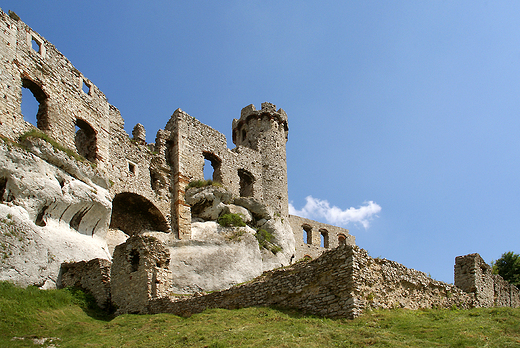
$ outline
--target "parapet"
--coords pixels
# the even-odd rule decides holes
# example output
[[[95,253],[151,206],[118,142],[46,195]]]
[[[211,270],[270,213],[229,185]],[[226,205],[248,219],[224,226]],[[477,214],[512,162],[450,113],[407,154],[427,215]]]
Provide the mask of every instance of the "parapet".
[[[288,131],[288,118],[286,113],[281,107],[276,112],[276,105],[268,102],[261,103],[261,110],[257,110],[253,104],[248,105],[241,110],[241,115],[240,119],[233,119],[232,125],[233,133],[233,142],[235,143],[236,134],[243,124],[247,122],[252,118],[258,118],[266,116],[270,119],[273,119],[279,123],[283,125],[285,133]]]

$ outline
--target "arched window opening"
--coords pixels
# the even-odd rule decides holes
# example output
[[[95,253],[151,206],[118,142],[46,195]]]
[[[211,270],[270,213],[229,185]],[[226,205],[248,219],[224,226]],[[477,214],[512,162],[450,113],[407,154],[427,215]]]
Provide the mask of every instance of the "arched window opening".
[[[22,79],[22,93],[21,112],[25,120],[42,130],[48,130],[47,102],[47,97],[41,88],[34,82],[28,79]]]
[[[96,160],[97,144],[96,133],[92,127],[85,121],[77,118],[75,128],[76,128],[75,143],[78,154],[79,154],[88,160],[92,162]]]
[[[145,198],[137,194],[125,192],[117,194],[114,198],[112,205],[112,215],[110,224],[110,228],[119,229],[131,236],[139,234],[146,231],[155,231],[168,232],[168,225],[163,215],[154,204]]]
[[[303,239],[304,243],[308,244],[312,244],[312,227],[308,225],[304,225],[302,226],[303,232]]]
[[[343,234],[339,234],[338,237],[338,244],[341,245],[345,245],[346,243],[346,236]]]
[[[329,234],[327,230],[325,229],[321,229],[319,230],[320,234],[321,244],[320,242],[321,247],[328,248],[329,248]]]
[[[222,184],[221,165],[221,160],[217,156],[213,154],[208,152],[203,152],[204,160],[204,165],[203,169],[204,179],[208,180],[209,179]]]
[[[247,134],[246,130],[244,129],[242,129],[242,142],[244,142],[246,140]]]
[[[249,197],[253,196],[253,187],[254,179],[253,175],[249,172],[243,169],[238,169],[238,173],[240,180],[240,197]]]

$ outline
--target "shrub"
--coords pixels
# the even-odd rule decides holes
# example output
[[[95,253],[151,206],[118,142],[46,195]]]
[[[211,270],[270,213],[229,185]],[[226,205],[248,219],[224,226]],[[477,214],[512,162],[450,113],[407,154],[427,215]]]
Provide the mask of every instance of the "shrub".
[[[223,214],[223,215],[219,217],[217,221],[221,226],[226,227],[242,227],[246,226],[245,222],[243,220],[241,215],[237,214]]]

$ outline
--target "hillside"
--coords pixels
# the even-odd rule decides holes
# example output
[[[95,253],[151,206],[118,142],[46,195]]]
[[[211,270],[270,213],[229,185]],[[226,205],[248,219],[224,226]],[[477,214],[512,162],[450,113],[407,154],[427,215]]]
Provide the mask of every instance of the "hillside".
[[[363,346],[390,347],[515,347],[520,345],[520,309],[503,308],[460,310],[430,309],[426,310],[386,310],[370,311],[353,320],[340,319],[336,320],[303,315],[296,311],[261,308],[250,308],[238,310],[228,310],[214,309],[186,318],[168,314],[150,315],[124,315],[113,318],[93,307],[90,299],[81,292],[69,289],[57,290],[40,290],[34,287],[21,289],[3,281],[0,285],[0,347],[25,347],[38,345],[46,347],[136,347],[144,346],[167,347],[355,347]]]

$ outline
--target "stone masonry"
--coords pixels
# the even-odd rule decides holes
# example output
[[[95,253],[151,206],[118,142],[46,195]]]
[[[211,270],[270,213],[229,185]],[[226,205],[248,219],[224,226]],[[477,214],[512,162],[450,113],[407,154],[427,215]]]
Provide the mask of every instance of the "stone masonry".
[[[454,285],[433,280],[425,274],[388,260],[369,257],[367,252],[355,246],[355,238],[345,229],[290,215],[288,209],[286,150],[288,119],[286,112],[270,103],[263,103],[258,111],[253,104],[243,107],[239,119],[232,120],[233,149],[228,149],[225,136],[177,108],[163,129],[157,132],[154,143],[147,143],[145,126],[136,124],[130,137],[124,130],[124,121],[117,108],[109,104],[104,94],[48,41],[20,20],[16,14],[0,11],[0,131],[3,166],[0,172],[0,207],[2,211],[23,210],[13,221],[1,220],[7,227],[26,216],[35,233],[65,226],[78,242],[82,237],[101,240],[107,250],[113,250],[112,261],[99,258],[99,254],[85,248],[85,255],[94,255],[90,261],[62,263],[57,286],[76,286],[91,292],[101,306],[116,305],[119,313],[170,313],[188,315],[210,308],[238,308],[252,306],[279,306],[327,317],[356,317],[366,308],[406,308],[520,306],[519,290],[494,274],[477,253],[456,258]],[[213,293],[180,298],[172,293],[174,277],[172,270],[188,264],[188,259],[200,257],[189,265],[200,278],[207,278],[208,260],[214,263],[216,254],[234,270],[244,267],[244,253],[248,254],[252,266],[243,272],[250,278],[269,270],[253,281]],[[221,228],[199,210],[206,207],[205,197],[216,196],[217,191],[229,196],[213,220],[225,212],[240,212],[249,223],[243,230]],[[212,193],[195,191],[186,195],[189,182],[204,179],[204,164],[209,162],[213,169],[212,180],[224,186]],[[34,126],[21,113],[22,89],[29,90],[39,105]],[[21,164],[40,168],[31,172],[48,176],[36,185],[15,179]],[[191,255],[182,254],[187,250],[199,250]],[[239,282],[234,279],[226,283],[226,287]],[[58,145],[48,141],[44,137],[52,137]],[[45,283],[54,283],[55,278],[50,277]]]
[[[209,161],[213,169],[213,180],[222,184],[236,196],[256,198],[269,206],[283,219],[288,219],[287,173],[285,144],[287,140],[288,124],[286,112],[270,103],[263,103],[259,111],[252,104],[242,109],[240,118],[232,122],[234,149],[228,149],[225,136],[179,109],[175,111],[163,129],[158,131],[154,143],[146,144],[146,131],[141,124],[135,125],[131,137],[124,131],[124,121],[117,108],[109,104],[104,94],[48,41],[24,23],[12,12],[7,14],[0,10],[0,55],[3,65],[0,75],[0,134],[16,142],[23,133],[36,128],[55,139],[62,145],[82,156],[107,178],[103,187],[109,190],[113,203],[110,229],[131,236],[147,231],[160,231],[170,233],[179,240],[189,240],[191,233],[191,206],[185,202],[185,191],[189,182],[202,179],[205,160]],[[21,112],[22,92],[24,88],[30,90],[39,104],[36,126],[26,122]],[[42,221],[56,217],[43,214]],[[342,231],[345,236],[351,237],[346,229]]]

